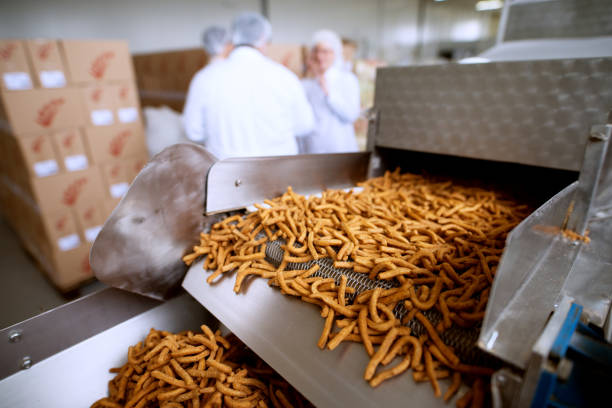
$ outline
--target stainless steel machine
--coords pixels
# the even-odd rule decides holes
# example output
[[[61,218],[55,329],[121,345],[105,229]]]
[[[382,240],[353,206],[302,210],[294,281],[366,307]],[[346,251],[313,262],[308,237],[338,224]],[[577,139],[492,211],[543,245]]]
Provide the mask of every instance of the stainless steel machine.
[[[230,278],[210,287],[200,262],[188,269],[179,259],[197,239],[199,232],[224,215],[283,192],[289,184],[300,194],[313,194],[325,188],[344,188],[398,166],[405,171],[425,171],[506,189],[530,202],[537,209],[509,235],[476,346],[505,364],[492,378],[493,403],[496,407],[541,406],[561,395],[559,390],[584,367],[571,350],[588,350],[596,364],[608,364],[612,335],[610,309],[612,293],[612,149],[608,148],[612,127],[608,112],[612,106],[612,58],[598,58],[380,69],[377,75],[375,106],[369,117],[368,153],[218,160],[196,145],[174,145],[158,155],[142,170],[96,240],[90,259],[97,278],[111,285],[146,297],[113,288],[1,331],[6,340],[0,349],[4,378],[0,382],[0,406],[84,406],[105,395],[109,368],[120,363],[128,347],[153,326],[169,330],[197,326],[202,322],[225,325],[317,406],[444,406],[426,384],[417,384],[405,375],[372,389],[361,377],[368,358],[359,346],[345,344],[333,351],[320,352],[315,346],[321,323],[314,309],[278,293],[261,281],[253,281],[244,294],[234,295]],[[566,239],[560,232],[566,228],[590,236],[590,243]],[[36,387],[43,380],[49,385]]]

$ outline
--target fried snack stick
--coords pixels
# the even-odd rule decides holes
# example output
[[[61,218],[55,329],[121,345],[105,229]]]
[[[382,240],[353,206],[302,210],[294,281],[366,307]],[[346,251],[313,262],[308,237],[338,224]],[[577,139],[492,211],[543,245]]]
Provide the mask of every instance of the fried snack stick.
[[[128,349],[128,362],[122,367],[110,370],[118,374],[109,384],[109,396],[101,399],[92,404],[93,408],[101,407],[118,408],[182,407],[197,408],[206,406],[225,407],[267,407],[273,405],[273,398],[278,397],[283,406],[302,406],[311,407],[312,405],[246,347],[233,334],[223,338],[219,332],[215,333],[208,327],[203,325],[201,334],[186,332],[175,334],[151,329],[145,341]],[[272,396],[268,393],[267,383],[277,384],[283,391],[277,390],[280,395]],[[202,343],[201,339],[207,339],[206,343]]]
[[[441,339],[438,333],[455,326],[470,327],[481,323],[491,285],[507,235],[528,213],[528,209],[495,192],[395,171],[362,183],[363,191],[359,193],[329,190],[316,197],[303,197],[294,193],[290,187],[283,195],[256,206],[259,210],[245,216],[234,216],[214,225],[208,234],[201,234],[200,244],[184,259],[188,264],[196,260],[195,252],[206,257],[204,267],[215,271],[215,276],[238,270],[235,291],[239,292],[245,276],[265,277],[272,286],[278,286],[285,295],[297,296],[305,302],[318,305],[326,322],[318,344],[322,348],[327,346],[338,347],[342,340],[362,343],[371,359],[376,353],[374,345],[383,343],[391,330],[402,328],[391,313],[397,303],[403,303],[409,311],[404,321],[416,318],[425,328],[428,335],[419,339],[403,332],[398,339],[408,336],[414,340],[399,347],[391,346],[380,362],[384,365],[397,358],[404,359],[416,342],[429,352],[432,366],[441,365],[460,372],[475,371],[469,375],[487,376],[487,369],[466,367]],[[304,262],[330,256],[336,267],[349,267],[374,279],[396,282],[401,288],[363,292],[354,299],[346,297],[349,291],[343,279],[333,282],[309,275],[300,278],[286,270],[287,262]],[[280,268],[263,258],[265,244],[279,238],[284,240],[285,258]],[[434,326],[421,312],[434,308],[442,313],[442,322]],[[412,356],[411,369],[424,370],[426,366],[421,353],[417,360]],[[335,321],[341,332],[331,333]],[[245,268],[245,262],[254,262]]]

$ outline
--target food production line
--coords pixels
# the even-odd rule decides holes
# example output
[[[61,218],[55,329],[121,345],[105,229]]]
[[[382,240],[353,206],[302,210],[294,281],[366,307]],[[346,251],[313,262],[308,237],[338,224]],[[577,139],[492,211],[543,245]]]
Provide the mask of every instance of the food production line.
[[[322,352],[314,346],[322,324],[316,310],[277,292],[262,280],[251,281],[245,293],[234,295],[232,277],[208,286],[201,261],[187,268],[180,259],[197,242],[199,233],[228,214],[283,193],[290,184],[298,194],[316,194],[323,190],[355,187],[356,183],[400,166],[403,172],[423,172],[499,188],[525,199],[536,210],[509,234],[477,340],[473,345],[504,365],[490,380],[494,407],[545,406],[552,402],[585,405],[597,398],[597,386],[609,380],[611,363],[612,231],[612,150],[608,147],[612,129],[612,58],[596,58],[392,68],[377,71],[375,106],[369,113],[368,152],[326,155],[215,160],[204,148],[190,144],[174,145],[150,160],[106,223],[92,249],[91,264],[98,278],[113,287],[3,330],[0,355],[2,371],[0,407],[31,406],[83,407],[106,395],[109,368],[122,364],[128,346],[142,339],[150,327],[173,331],[196,328],[204,322],[212,327],[226,326],[316,406],[446,406],[442,400],[434,397],[429,384],[417,384],[406,374],[372,389],[361,377],[368,358],[358,344],[343,344],[335,350]],[[588,235],[590,242],[573,238]]]

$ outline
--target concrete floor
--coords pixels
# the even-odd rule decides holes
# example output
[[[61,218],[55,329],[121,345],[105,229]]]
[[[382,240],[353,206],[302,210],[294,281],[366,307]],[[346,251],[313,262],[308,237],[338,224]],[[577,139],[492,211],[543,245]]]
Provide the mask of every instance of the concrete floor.
[[[0,329],[22,321],[85,295],[102,289],[106,286],[100,282],[94,281],[65,296],[55,289],[52,284],[36,266],[33,260],[21,246],[16,235],[0,216]]]

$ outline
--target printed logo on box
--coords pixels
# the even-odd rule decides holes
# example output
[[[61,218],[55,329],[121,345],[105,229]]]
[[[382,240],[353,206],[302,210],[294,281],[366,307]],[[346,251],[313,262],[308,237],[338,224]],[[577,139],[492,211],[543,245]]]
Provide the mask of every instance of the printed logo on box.
[[[93,101],[97,103],[99,102],[103,92],[102,88],[96,88],[91,92],[90,96]]]
[[[52,49],[53,44],[49,42],[38,47],[37,52],[38,58],[41,60],[46,60],[49,56]]]
[[[124,130],[115,136],[111,141],[109,145],[109,151],[111,155],[116,157],[120,156],[125,146],[127,140],[132,134],[131,130]]]
[[[31,149],[34,153],[38,154],[41,152],[42,146],[45,140],[44,137],[44,135],[41,135],[32,142]]]
[[[36,123],[44,127],[49,127],[58,112],[60,107],[65,103],[65,98],[56,98],[45,104],[42,108],[38,110],[38,115],[36,119]]]
[[[89,261],[89,254],[88,254],[82,259],[81,264],[81,271],[84,275],[89,276],[93,274]]]
[[[55,227],[57,231],[63,231],[66,225],[67,221],[67,216],[63,216],[55,223]]]
[[[6,47],[0,48],[0,57],[4,60],[10,60],[14,51],[17,47],[15,43],[10,43],[5,46]]]
[[[89,72],[94,78],[98,79],[102,79],[104,76],[110,60],[115,56],[114,52],[108,51],[101,54],[93,61]]]
[[[120,166],[118,165],[114,165],[111,170],[110,173],[110,174],[112,178],[116,178],[118,175],[120,170]]]
[[[63,194],[62,203],[68,206],[73,206],[76,202],[83,188],[88,182],[87,178],[83,177],[76,180],[70,185],[66,189]]]
[[[74,133],[69,133],[67,136],[62,139],[62,145],[67,149],[71,148],[73,143],[76,136],[77,135],[73,132]]]
[[[124,86],[121,87],[119,92],[119,96],[121,100],[125,100],[127,98],[129,89],[128,87],[124,85]]]

